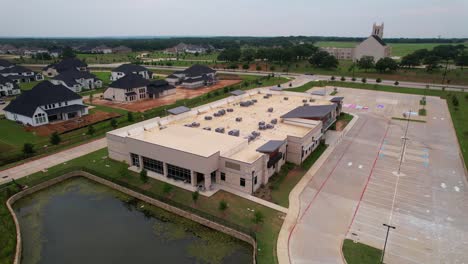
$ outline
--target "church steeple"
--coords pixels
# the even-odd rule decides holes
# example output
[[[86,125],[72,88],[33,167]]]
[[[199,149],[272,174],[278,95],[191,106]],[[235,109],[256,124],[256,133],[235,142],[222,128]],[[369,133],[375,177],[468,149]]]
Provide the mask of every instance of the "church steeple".
[[[372,35],[377,36],[382,39],[383,38],[384,24],[383,22],[381,25],[377,25],[375,22],[373,25]]]

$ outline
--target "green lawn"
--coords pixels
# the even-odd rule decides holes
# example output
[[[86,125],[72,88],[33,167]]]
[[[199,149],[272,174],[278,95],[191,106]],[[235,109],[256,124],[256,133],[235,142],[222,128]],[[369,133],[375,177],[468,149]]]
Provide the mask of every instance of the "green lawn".
[[[268,183],[261,189],[256,192],[256,196],[257,196],[263,199],[267,198],[261,194],[265,194],[265,189],[272,199],[267,199],[274,203],[282,206],[288,208],[289,206],[289,195],[292,190],[303,177],[316,161],[323,153],[327,149],[327,145],[321,143],[312,154],[299,166],[288,162],[282,166],[280,172],[271,177]]]
[[[258,263],[277,263],[276,250],[276,242],[283,220],[284,214],[229,193],[221,191],[209,198],[200,195],[199,199],[195,205],[192,200],[192,193],[174,186],[167,198],[176,203],[191,207],[202,212],[222,219],[229,222],[255,231],[258,242]],[[21,184],[32,186],[48,179],[58,176],[61,172],[78,167],[84,167],[108,178],[119,181],[137,191],[143,192],[157,196],[166,196],[163,191],[163,183],[156,180],[150,179],[148,184],[142,184],[139,178],[138,174],[125,170],[128,165],[107,158],[107,149],[103,149],[62,164],[58,165],[48,169],[47,173],[41,172],[33,174],[18,181]],[[0,233],[5,235],[0,236],[0,244],[7,246],[0,248],[0,264],[9,263],[14,252],[15,238],[15,230],[10,216],[6,210],[5,201],[7,197],[7,191],[11,195],[17,189],[8,191],[0,187],[0,197],[1,201],[0,210]],[[248,208],[257,211],[261,211],[265,218],[264,223],[257,226],[252,222],[253,214]],[[228,203],[228,208],[225,215],[218,210],[219,201],[223,199]],[[127,175],[123,175],[121,171],[125,171]]]
[[[23,91],[27,91],[32,89],[33,87],[43,81],[34,81],[32,82],[24,82],[19,84],[20,89]]]
[[[344,241],[342,250],[347,263],[348,264],[376,264],[380,263],[381,253],[382,255],[382,250],[374,248],[364,244],[360,243],[355,243],[351,240],[347,239]]]
[[[95,75],[96,75],[97,78],[103,81],[103,87],[108,87],[111,82],[110,80],[111,72],[109,71],[92,71],[91,73]]]
[[[138,54],[137,52],[130,52],[132,53],[116,54],[77,54],[77,58],[78,58],[84,61],[88,64],[104,64],[120,62],[130,62],[135,61],[135,59]]]

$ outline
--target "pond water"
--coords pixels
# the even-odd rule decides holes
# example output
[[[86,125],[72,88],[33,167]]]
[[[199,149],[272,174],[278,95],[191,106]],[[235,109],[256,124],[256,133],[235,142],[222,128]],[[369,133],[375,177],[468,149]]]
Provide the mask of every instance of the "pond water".
[[[129,197],[119,192],[84,178],[75,178],[53,186],[17,201],[14,206],[20,225],[23,241],[22,263],[110,263],[114,264],[141,263],[252,263],[252,247],[246,243],[165,211]]]

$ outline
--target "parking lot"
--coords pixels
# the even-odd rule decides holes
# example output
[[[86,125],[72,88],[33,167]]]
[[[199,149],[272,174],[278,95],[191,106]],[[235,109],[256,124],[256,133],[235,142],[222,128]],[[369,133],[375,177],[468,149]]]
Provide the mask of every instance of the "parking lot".
[[[313,178],[301,195],[301,209],[297,225],[292,234],[289,246],[291,263],[342,263],[341,250],[342,240],[346,237],[377,248],[383,248],[386,231],[384,223],[397,227],[390,232],[385,259],[385,263],[464,263],[468,258],[468,214],[466,182],[465,173],[457,141],[445,101],[435,97],[428,98],[428,117],[423,117],[427,122],[410,122],[408,127],[407,146],[403,148],[403,140],[408,122],[390,119],[394,117],[402,117],[402,113],[410,110],[418,112],[420,96],[340,88],[338,95],[345,97],[345,111],[359,114],[359,120],[339,144]],[[397,174],[401,159],[401,172]]]

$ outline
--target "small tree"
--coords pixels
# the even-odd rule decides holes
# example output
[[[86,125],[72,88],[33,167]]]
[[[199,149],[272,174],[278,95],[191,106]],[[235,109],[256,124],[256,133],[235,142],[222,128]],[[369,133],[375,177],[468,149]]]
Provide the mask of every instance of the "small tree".
[[[24,143],[23,148],[22,150],[25,155],[27,156],[35,153],[34,146],[32,143]]]
[[[225,212],[228,208],[228,205],[226,201],[225,200],[221,200],[219,203],[218,208],[221,212]]]
[[[264,219],[264,216],[262,212],[257,210],[258,211],[255,211],[252,221],[256,224],[258,224],[263,223]]]
[[[87,133],[88,135],[92,135],[95,134],[96,131],[95,130],[93,126],[91,125],[89,125],[88,128],[88,132]]]
[[[292,83],[289,83],[289,87],[292,87]]]
[[[172,191],[173,187],[172,185],[168,183],[164,183],[163,188],[163,192],[166,196],[167,195]]]
[[[353,78],[351,79],[353,82],[357,80],[356,79],[355,77],[351,77]]]
[[[195,204],[196,204],[199,197],[199,193],[200,192],[196,191],[192,193],[192,199]]]
[[[248,64],[243,64],[242,68],[245,70],[248,70],[250,67],[250,65]]]
[[[343,75],[340,80],[342,81],[346,81],[346,79]]]
[[[333,81],[336,79],[335,76],[331,76],[330,80]]]
[[[143,183],[147,183],[148,181],[148,179],[147,170],[143,169],[142,171],[141,169],[140,175],[140,179]]]
[[[395,86],[398,86],[399,84],[398,80],[397,82],[396,80],[394,83]]]
[[[111,119],[110,123],[111,127],[115,129],[116,128],[118,127],[118,121],[115,119]]]
[[[55,133],[51,134],[50,138],[50,142],[52,145],[56,145],[60,144],[61,140],[60,136],[59,136],[58,132],[53,132]]]
[[[381,83],[382,81],[382,79],[381,78],[377,78],[376,81],[376,83]]]
[[[134,122],[134,117],[132,112],[128,112],[127,115],[127,120],[130,122]]]
[[[367,79],[366,78],[362,78],[361,81],[361,82],[365,84],[367,81]]]
[[[459,103],[458,99],[456,95],[453,95],[452,100],[452,102],[453,106],[458,107]]]

